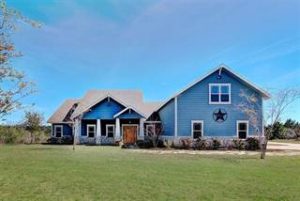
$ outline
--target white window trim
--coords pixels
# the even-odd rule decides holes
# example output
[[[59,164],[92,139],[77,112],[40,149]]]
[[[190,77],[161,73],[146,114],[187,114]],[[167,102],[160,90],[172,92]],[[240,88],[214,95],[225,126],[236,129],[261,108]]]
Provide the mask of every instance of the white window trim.
[[[106,127],[106,135],[104,136],[108,137],[108,129],[109,127],[113,127],[113,138],[115,138],[116,126],[113,124],[107,124]]]
[[[154,132],[156,128],[155,124],[149,124],[151,125],[146,125],[146,135],[149,136],[148,132],[148,128],[151,127],[155,128],[154,129]]]
[[[204,121],[202,120],[192,120],[191,123],[191,137],[194,138],[194,134],[193,136],[194,132],[194,125],[193,127],[194,123],[201,123],[202,124],[201,127],[201,137],[204,137]]]
[[[86,136],[84,137],[91,138],[95,138],[96,136],[96,125],[94,124],[87,124]],[[89,137],[89,129],[90,127],[94,127],[94,137]]]
[[[246,137],[246,139],[249,135],[249,121],[247,120],[238,120],[236,126],[236,135],[239,140],[239,124],[242,123],[246,123],[247,124]]]
[[[210,83],[209,86],[209,104],[225,104],[223,105],[231,104],[231,84],[229,83]],[[222,95],[221,88],[223,86],[228,86],[229,88],[229,101],[227,102],[222,102],[221,99],[221,93]],[[211,88],[214,86],[218,86],[219,88],[219,102],[212,102],[211,97],[212,93]]]
[[[54,132],[53,133],[54,137],[57,137],[56,128],[59,128],[57,127],[61,128],[61,137],[60,138],[64,137],[63,136],[63,125],[54,125]]]

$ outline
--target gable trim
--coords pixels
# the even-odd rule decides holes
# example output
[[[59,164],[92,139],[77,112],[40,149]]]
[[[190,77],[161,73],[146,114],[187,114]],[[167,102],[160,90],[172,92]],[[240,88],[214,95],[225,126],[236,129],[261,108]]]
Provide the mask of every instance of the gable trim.
[[[236,73],[227,66],[225,64],[221,64],[205,75],[201,77],[200,78],[177,93],[169,99],[160,107],[155,111],[159,111],[161,109],[169,102],[173,99],[174,99],[189,89],[202,81],[208,77],[212,74],[217,71],[219,71],[219,74],[221,74],[223,69],[227,70],[228,71],[247,84],[256,90],[260,92],[265,99],[269,99],[271,97],[269,93],[266,91],[257,86],[246,79],[244,78],[240,75]]]
[[[139,111],[134,108],[130,106],[131,107],[127,107],[113,116],[115,118],[116,118],[127,111],[131,109],[132,110],[133,110],[138,114],[145,118],[145,115]]]
[[[72,116],[72,119],[74,119],[79,116],[87,112],[88,110],[89,112],[89,109],[101,102],[106,99],[112,99],[126,108],[126,107],[130,107],[124,103],[116,98],[112,96],[109,94],[108,93],[105,97],[101,97],[101,99],[98,99],[91,104],[86,107],[84,108],[86,109],[81,110],[83,111],[79,113],[74,116]]]

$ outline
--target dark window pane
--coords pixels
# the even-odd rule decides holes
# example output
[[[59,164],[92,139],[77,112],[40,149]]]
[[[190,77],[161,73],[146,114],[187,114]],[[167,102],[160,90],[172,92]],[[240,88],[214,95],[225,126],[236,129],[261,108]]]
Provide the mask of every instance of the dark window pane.
[[[211,95],[211,102],[219,102],[219,95]]]
[[[244,131],[248,130],[247,129],[247,124],[245,123],[239,123],[239,130]]]
[[[219,86],[212,86],[211,89],[211,93],[214,94],[219,94]]]
[[[201,131],[202,127],[201,129],[201,123],[194,123],[194,130]]]
[[[240,131],[239,134],[239,139],[246,139],[247,132],[245,131]]]
[[[110,138],[114,137],[114,129],[115,131],[114,126],[107,126],[107,137],[111,137]]]
[[[62,137],[62,128],[60,127],[56,127],[55,129],[55,133],[56,137]]]
[[[221,97],[221,101],[224,102],[229,102],[229,95],[223,95],[222,93]]]
[[[199,138],[203,135],[202,134],[201,131],[194,131],[193,133],[193,137],[194,139]]]
[[[229,86],[221,86],[221,93],[224,94],[229,94]]]
[[[90,132],[88,137],[94,138],[92,137],[94,137],[94,133],[92,133]]]
[[[95,136],[95,126],[88,126],[88,135],[87,133],[88,137],[92,137],[91,138]]]
[[[108,135],[108,137],[113,137],[113,135],[114,137],[113,132],[109,132]]]

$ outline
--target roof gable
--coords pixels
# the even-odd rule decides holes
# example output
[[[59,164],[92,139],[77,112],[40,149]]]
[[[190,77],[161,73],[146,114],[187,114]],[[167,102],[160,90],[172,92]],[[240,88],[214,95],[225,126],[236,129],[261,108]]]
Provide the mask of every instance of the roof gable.
[[[63,102],[63,103],[55,112],[48,120],[47,122],[50,123],[70,123],[71,121],[70,117],[74,111],[77,106],[77,105],[79,102],[79,100],[75,99],[69,99]]]
[[[72,118],[74,118],[80,115],[85,112],[92,107],[100,102],[106,98],[110,97],[121,104],[126,107],[136,105],[143,101],[142,94],[142,93],[138,91],[126,90],[91,90],[86,93],[86,94],[82,99],[79,105],[76,109],[72,116]]]
[[[267,92],[249,81],[240,75],[236,73],[227,66],[223,64],[220,65],[205,75],[201,77],[200,78],[177,93],[169,99],[160,107],[159,107],[157,111],[158,111],[162,108],[169,102],[176,97],[180,95],[191,88],[197,84],[201,82],[213,74],[217,72],[221,75],[223,70],[224,71],[225,71],[231,75],[236,79],[258,92],[260,94],[261,94],[264,99],[269,99],[270,97],[271,96]]]

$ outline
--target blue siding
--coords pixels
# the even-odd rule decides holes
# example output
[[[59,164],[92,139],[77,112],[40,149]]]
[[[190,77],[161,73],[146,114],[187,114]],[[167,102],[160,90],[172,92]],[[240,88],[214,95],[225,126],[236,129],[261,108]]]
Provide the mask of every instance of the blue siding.
[[[111,98],[109,102],[106,98],[105,100],[99,103],[90,109],[92,110],[85,114],[84,115],[83,119],[87,120],[90,119],[113,119],[113,116],[124,109],[125,107],[120,104],[112,99]]]
[[[174,100],[172,100],[166,105],[158,112],[162,123],[163,129],[163,135],[166,136],[173,136],[174,134]]]
[[[217,79],[218,72],[214,73],[199,83],[195,85],[183,93],[178,97],[178,136],[191,136],[191,120],[204,120],[204,137],[214,137],[218,136],[225,137],[236,137],[236,128],[237,120],[249,120],[249,117],[241,112],[238,108],[237,105],[243,101],[240,96],[241,90],[251,94],[255,93],[259,101],[259,106],[257,109],[259,112],[259,117],[262,117],[262,97],[256,92],[251,88],[250,88],[243,83],[236,79],[227,71],[223,70],[222,75],[222,79]],[[223,105],[219,104],[215,105],[209,105],[209,83],[231,83],[231,104],[227,105]],[[222,123],[215,122],[213,118],[213,112],[220,108],[227,110],[228,117],[226,121]],[[249,134],[252,135],[256,133],[253,127],[250,126]],[[261,129],[262,125],[262,121],[260,118],[260,128]]]
[[[119,116],[120,119],[138,119],[142,118],[142,116],[134,111],[135,110],[131,110],[131,111],[130,113],[128,109],[127,111]]]
[[[204,137],[236,137],[236,126],[238,120],[249,120],[248,116],[240,111],[237,106],[242,100],[240,96],[241,91],[251,94],[255,93],[259,101],[257,108],[259,116],[259,122],[260,132],[262,129],[262,96],[252,88],[251,88],[236,78],[230,72],[223,70],[221,79],[217,79],[218,72],[213,73],[208,77],[178,96],[178,136],[187,136],[191,137],[191,120],[200,120],[204,121]],[[231,104],[228,105],[220,104],[209,105],[209,83],[231,83]],[[165,131],[164,135],[169,136],[174,136],[174,100],[172,100],[159,111],[159,114]],[[215,122],[213,118],[213,112],[220,108],[225,109],[228,115],[228,117],[226,121],[222,123]],[[250,124],[249,135],[256,135],[255,129]]]
[[[54,134],[54,127],[55,125],[59,125],[63,126],[63,136],[71,136],[73,135],[73,131],[72,126],[71,126],[67,124],[52,124],[52,137]]]

